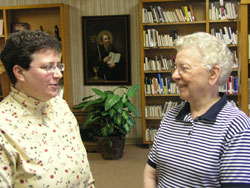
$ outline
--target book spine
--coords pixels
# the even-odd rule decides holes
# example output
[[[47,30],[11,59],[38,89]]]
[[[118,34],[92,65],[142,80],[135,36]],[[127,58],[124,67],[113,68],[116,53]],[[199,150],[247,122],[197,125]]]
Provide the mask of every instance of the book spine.
[[[152,13],[153,21],[155,23],[157,23],[156,12],[155,14],[154,7],[152,6],[150,6],[150,9]]]
[[[191,13],[192,19],[194,21],[196,21],[194,14],[193,8],[191,4],[189,4],[189,9]]]
[[[160,92],[158,93],[163,94],[164,94],[164,92],[162,80],[160,73],[158,73],[158,77],[160,86]]]
[[[188,22],[192,21],[190,20],[187,6],[182,6],[184,11],[187,22]]]

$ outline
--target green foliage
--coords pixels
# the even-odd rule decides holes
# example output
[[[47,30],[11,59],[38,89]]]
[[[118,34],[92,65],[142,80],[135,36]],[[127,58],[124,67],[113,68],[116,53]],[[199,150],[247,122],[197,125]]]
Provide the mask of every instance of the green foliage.
[[[125,135],[130,132],[131,128],[135,126],[135,122],[134,118],[132,114],[136,117],[138,117],[138,113],[136,107],[131,103],[130,98],[135,97],[137,92],[139,88],[139,85],[135,85],[128,89],[127,87],[121,86],[117,87],[112,91],[102,91],[93,87],[92,91],[96,94],[83,98],[81,103],[78,104],[75,108],[89,111],[88,112],[87,117],[82,126],[85,128],[90,124],[98,124],[99,126],[93,130],[90,135],[92,138],[96,139],[96,137],[102,137],[107,138],[113,136]],[[120,96],[114,92],[120,89],[125,89],[126,91]],[[93,97],[98,97],[94,99],[90,99]]]

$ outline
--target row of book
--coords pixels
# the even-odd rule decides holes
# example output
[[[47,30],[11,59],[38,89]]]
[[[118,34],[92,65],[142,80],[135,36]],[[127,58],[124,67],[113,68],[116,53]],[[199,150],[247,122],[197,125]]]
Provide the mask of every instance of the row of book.
[[[169,77],[162,78],[160,74],[158,72],[158,78],[156,77],[145,77],[145,84],[144,86],[145,90],[145,94],[178,94],[179,92],[178,87],[175,82],[171,82],[171,78]],[[224,92],[228,94],[238,94],[238,77],[236,76],[230,76],[226,84],[225,84],[219,88],[220,93],[221,92]]]
[[[158,129],[152,128],[147,128],[146,131],[146,141],[152,141],[153,143],[154,138],[157,133]]]
[[[228,94],[238,94],[238,77],[236,76],[230,76],[226,84],[225,84],[219,88],[220,93],[221,92],[224,92]]]
[[[145,56],[144,61],[144,71],[170,71],[173,66],[175,63],[175,55],[172,55],[172,56],[168,58],[166,57],[164,58],[163,54],[160,54],[158,58],[158,56],[155,56],[155,58],[153,58]],[[236,50],[232,50],[233,60],[234,61],[233,68],[238,68],[238,61],[237,52]]]
[[[158,32],[156,29],[147,29],[147,32],[145,29],[143,32],[143,43],[144,47],[166,47],[173,46],[174,44],[174,40],[178,38],[179,38],[177,32],[173,32],[170,34],[159,34],[159,30]],[[174,31],[176,31],[175,29]]]
[[[176,30],[170,34],[159,34],[159,31],[155,29],[148,29],[143,31],[143,46],[147,48],[148,47],[173,47],[174,45],[174,41],[180,37],[180,35],[178,35]],[[230,45],[230,44],[237,45],[238,43],[238,39],[237,30],[236,32],[232,31],[232,28],[230,27],[226,27],[225,25],[225,27],[217,29],[213,28],[210,30],[211,34],[215,36],[219,39],[222,40],[225,44]]]
[[[223,0],[221,0],[217,2],[212,2],[210,3],[209,14],[209,19],[212,20],[224,20],[233,19],[237,19],[238,15],[237,8],[238,4],[235,2],[225,2],[225,4]]]
[[[184,5],[180,7],[182,8],[177,8],[173,10],[165,10],[160,6],[149,6],[149,9],[143,8],[142,9],[142,19],[143,23],[160,23],[179,22],[189,22],[196,21],[196,19],[194,15],[194,11],[193,10],[192,5]]]
[[[156,55],[154,59],[147,57],[144,58],[144,70],[147,71],[160,71],[171,70],[171,69],[175,63],[175,56],[173,56],[170,58],[164,58],[162,54],[160,54],[160,58],[159,59]]]
[[[171,101],[166,101],[164,104],[164,106],[160,105],[149,105],[145,106],[145,117],[148,118],[162,118],[164,115],[165,114],[172,108],[178,105],[179,104],[180,104],[179,102],[170,100]],[[233,100],[229,100],[229,102],[230,102],[235,106],[237,106],[236,102]]]
[[[171,101],[166,101],[164,105],[165,106],[159,105],[147,105],[145,108],[145,116],[146,118],[151,117],[161,118],[167,111],[179,104],[177,101],[173,101],[169,100]]]
[[[162,117],[163,112],[162,105],[149,105],[145,106],[145,116],[146,118],[151,117],[155,117],[159,118]]]
[[[237,30],[236,33],[234,31],[233,33],[231,27],[226,27],[226,26],[217,30],[214,28],[211,29],[211,34],[215,36],[219,39],[224,41],[225,43],[229,45],[230,44],[236,44],[238,43]]]
[[[166,77],[164,78],[160,76],[162,75],[158,73],[158,78],[156,77],[145,77],[145,83],[144,87],[145,89],[145,94],[178,94],[179,92],[179,90],[177,84],[175,82],[171,82],[171,78],[170,77]]]

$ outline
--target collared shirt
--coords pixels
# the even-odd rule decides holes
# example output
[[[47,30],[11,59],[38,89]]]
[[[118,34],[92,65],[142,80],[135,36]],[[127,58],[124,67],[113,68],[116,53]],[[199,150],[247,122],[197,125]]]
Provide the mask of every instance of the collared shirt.
[[[11,92],[0,104],[0,187],[9,188],[9,187],[28,188],[56,188],[54,187],[64,188],[68,187],[73,188],[94,187],[94,185],[89,185],[93,182],[86,151],[83,145],[79,132],[79,128],[76,120],[65,101],[58,97],[54,98],[47,102],[41,102],[25,95],[11,87]]]
[[[194,119],[191,116],[189,103],[186,102],[173,108],[164,116],[157,134],[154,141],[153,146],[148,159],[148,164],[157,170],[158,180],[158,187],[220,187],[226,185],[233,184],[237,187],[244,186],[250,186],[250,120],[248,116],[228,102],[225,93],[219,101],[215,104],[204,114]]]

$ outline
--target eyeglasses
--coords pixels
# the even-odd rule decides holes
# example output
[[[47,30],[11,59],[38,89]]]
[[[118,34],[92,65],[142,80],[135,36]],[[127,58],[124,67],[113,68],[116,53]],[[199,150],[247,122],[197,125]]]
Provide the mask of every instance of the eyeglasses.
[[[60,70],[62,73],[65,69],[65,64],[61,63],[56,64],[58,65],[49,65],[42,67],[33,67],[36,68],[40,68],[46,70],[47,73],[54,73],[56,69],[56,68]],[[34,66],[29,66],[32,67]]]
[[[177,70],[179,74],[187,73],[187,72],[192,68],[187,65],[183,64],[177,66],[176,64],[173,64],[171,68],[171,72],[172,74]]]

